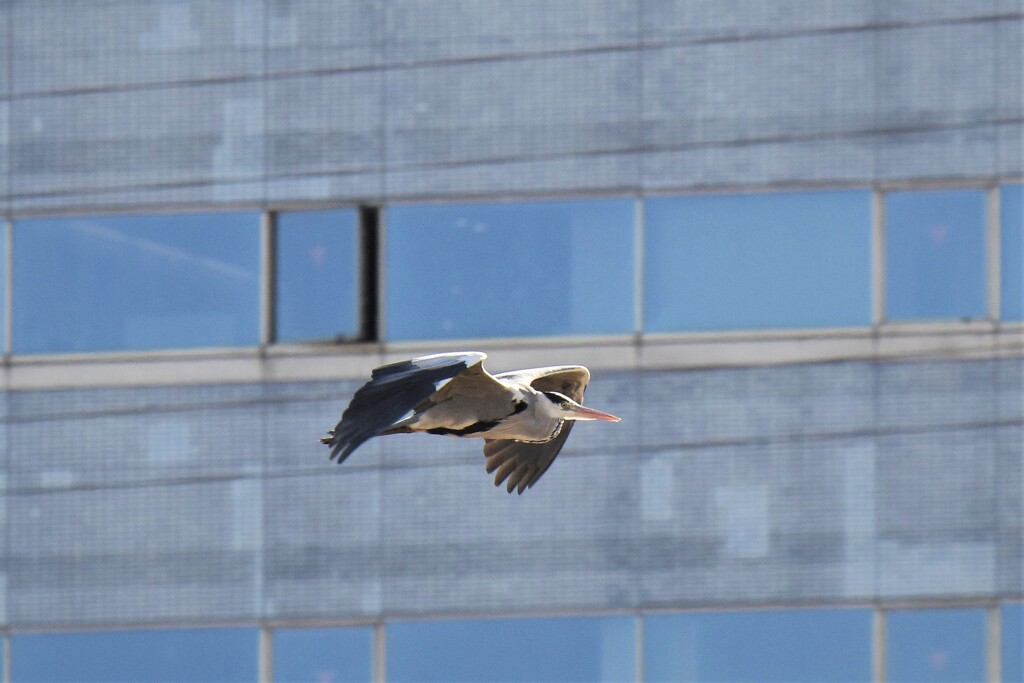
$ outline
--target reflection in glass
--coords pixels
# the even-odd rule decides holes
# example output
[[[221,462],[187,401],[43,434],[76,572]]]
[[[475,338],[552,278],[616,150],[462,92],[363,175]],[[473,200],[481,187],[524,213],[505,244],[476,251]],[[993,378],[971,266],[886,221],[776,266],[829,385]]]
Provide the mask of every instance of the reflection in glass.
[[[981,319],[987,315],[986,299],[985,194],[982,190],[895,192],[886,195],[886,223],[885,247],[886,259],[886,316],[888,320]]]
[[[655,198],[645,201],[645,332],[854,326],[871,324],[871,194],[866,191],[690,196]]]
[[[273,680],[277,683],[319,682],[341,683],[372,680],[372,628],[324,628],[320,629],[283,629],[273,631]]]
[[[14,224],[14,351],[20,353],[68,352],[256,345],[259,340],[259,213],[214,213],[140,216],[103,216],[17,220]]]
[[[635,680],[635,620],[630,617],[580,617],[570,618],[411,622],[389,624],[387,637],[388,647],[387,673],[389,681],[630,681]]]
[[[1000,207],[1001,227],[1001,315],[1002,320],[1020,321],[1024,319],[1024,185],[1006,185],[1001,188],[1001,203]]]
[[[285,341],[354,337],[358,334],[358,300],[359,256],[356,210],[341,210],[280,213],[277,218],[276,310],[277,318],[276,340]]]
[[[633,254],[634,200],[611,199],[607,200],[443,205],[399,205],[387,209],[386,331],[389,339],[497,337],[560,334],[595,334],[628,333],[633,330]]]
[[[895,610],[887,613],[887,680],[893,683],[925,681],[983,681],[986,675],[985,662],[986,616],[983,609],[927,609],[923,610]]]
[[[871,639],[872,612],[866,609],[822,609],[818,610],[741,611],[716,613],[704,612],[670,615],[653,615],[645,618],[645,678],[650,681],[757,681],[870,681],[872,676]]]
[[[191,630],[152,630],[42,634],[12,635],[11,678],[21,683],[142,682],[174,682],[213,683],[250,682],[256,679],[258,664],[258,632],[254,629],[195,629]]]

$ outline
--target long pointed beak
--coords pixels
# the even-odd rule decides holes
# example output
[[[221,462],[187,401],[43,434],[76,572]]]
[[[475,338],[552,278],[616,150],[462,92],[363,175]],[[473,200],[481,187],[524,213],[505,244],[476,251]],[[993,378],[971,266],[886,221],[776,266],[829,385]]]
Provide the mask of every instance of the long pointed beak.
[[[573,419],[582,420],[594,420],[614,422],[620,421],[620,418],[611,414],[600,411],[580,405],[573,408]]]

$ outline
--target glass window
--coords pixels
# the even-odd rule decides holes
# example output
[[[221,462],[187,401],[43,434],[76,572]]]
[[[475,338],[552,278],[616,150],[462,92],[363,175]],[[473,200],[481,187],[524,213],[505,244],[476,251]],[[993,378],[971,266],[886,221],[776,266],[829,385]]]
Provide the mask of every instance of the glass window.
[[[1004,604],[1001,609],[1002,680],[1007,681],[1024,682],[1024,603]]]
[[[895,610],[887,613],[887,680],[896,683],[900,681],[952,681],[985,680],[986,613],[981,609],[930,609],[926,610]]]
[[[1008,185],[1001,188],[1001,204],[1000,208],[1001,224],[1001,316],[1003,320],[1024,321],[1024,185]]]
[[[634,254],[634,200],[613,200],[397,206],[387,209],[386,332],[390,339],[494,337],[565,334],[629,333],[633,331]]]
[[[871,194],[866,191],[665,197],[646,200],[644,330],[654,332],[778,328],[859,326],[871,324]]]
[[[893,192],[886,195],[886,318],[890,320],[962,319],[981,319],[987,315],[986,295],[985,192],[980,190],[957,190],[953,191],[925,191]]]
[[[645,677],[651,681],[869,681],[872,677],[871,628],[873,615],[867,609],[835,609],[831,610],[742,611],[649,616],[645,620]]]
[[[276,313],[277,317],[277,341],[290,341],[344,337],[352,338],[358,336],[359,258],[356,210],[334,210],[281,213],[277,219]]]
[[[13,349],[19,353],[69,352],[256,345],[259,340],[259,213],[214,213],[208,214],[58,218],[19,220],[14,222],[14,318]]]
[[[321,629],[284,629],[275,631],[273,637],[273,680],[278,683],[321,681],[339,683],[372,680],[373,631],[369,628],[325,628]]]
[[[388,646],[387,674],[390,681],[619,681],[635,680],[635,620],[630,617],[607,617],[421,622],[394,623],[388,626],[387,640]]]
[[[169,630],[12,635],[11,677],[20,683],[97,682],[195,682],[226,683],[235,681],[249,683],[258,677],[258,632],[254,629],[197,629],[193,630]]]

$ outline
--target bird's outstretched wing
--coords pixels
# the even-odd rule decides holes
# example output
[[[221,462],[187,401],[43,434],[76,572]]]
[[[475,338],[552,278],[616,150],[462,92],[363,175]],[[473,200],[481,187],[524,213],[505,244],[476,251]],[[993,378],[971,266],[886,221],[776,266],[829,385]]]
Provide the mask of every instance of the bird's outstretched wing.
[[[566,421],[555,438],[547,442],[531,443],[512,440],[485,440],[484,453],[487,458],[486,470],[489,474],[496,471],[494,483],[497,487],[507,480],[506,490],[510,493],[515,490],[520,494],[535,483],[547,470],[562,448],[573,426],[573,421]],[[581,403],[590,377],[589,371],[584,366],[555,366],[498,374],[495,379],[528,383],[537,391],[557,391]]]
[[[462,352],[431,355],[386,365],[373,370],[371,380],[358,389],[337,425],[322,441],[331,447],[331,459],[341,463],[357,448],[367,440],[382,433],[436,392],[441,383],[456,377],[472,368],[478,368],[487,355],[479,352]]]

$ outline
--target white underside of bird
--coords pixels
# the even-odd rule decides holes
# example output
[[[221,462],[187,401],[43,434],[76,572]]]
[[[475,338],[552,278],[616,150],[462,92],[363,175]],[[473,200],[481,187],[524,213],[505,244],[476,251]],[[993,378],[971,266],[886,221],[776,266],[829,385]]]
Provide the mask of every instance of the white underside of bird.
[[[331,447],[331,458],[341,462],[366,440],[379,435],[420,432],[464,438],[484,438],[488,473],[496,470],[495,485],[508,479],[507,491],[528,489],[544,473],[562,447],[573,422],[584,420],[619,421],[618,417],[580,405],[591,374],[584,366],[559,366],[516,371],[491,376],[481,365],[487,355],[476,351],[429,355],[376,368],[371,379],[357,391],[337,426],[322,441]]]

